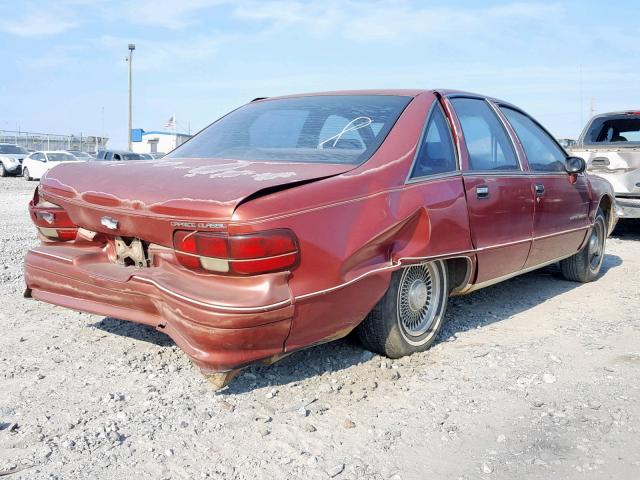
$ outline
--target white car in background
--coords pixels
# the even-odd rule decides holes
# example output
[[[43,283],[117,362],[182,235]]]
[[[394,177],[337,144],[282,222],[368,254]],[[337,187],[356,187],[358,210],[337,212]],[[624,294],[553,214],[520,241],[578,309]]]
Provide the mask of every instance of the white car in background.
[[[0,177],[3,177],[11,175],[20,175],[22,171],[22,163],[24,158],[28,155],[28,151],[22,147],[14,144],[0,143]]]
[[[62,163],[82,162],[85,160],[80,160],[73,155],[65,151],[38,151],[31,154],[23,160],[22,169],[23,177],[27,180],[39,179],[50,169]]]

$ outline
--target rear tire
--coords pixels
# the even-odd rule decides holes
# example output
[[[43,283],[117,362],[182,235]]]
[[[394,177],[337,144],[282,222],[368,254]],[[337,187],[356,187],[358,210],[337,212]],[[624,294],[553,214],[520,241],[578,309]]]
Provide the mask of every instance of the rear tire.
[[[357,329],[357,334],[366,349],[391,358],[396,358],[426,350],[431,346],[443,323],[449,293],[447,269],[443,261],[436,261],[425,264],[407,267],[393,273],[392,279],[388,290],[382,298]]]
[[[25,168],[23,171],[23,176],[27,181],[31,181],[32,179],[29,174],[28,168]]]
[[[593,281],[599,276],[604,258],[607,233],[607,226],[606,217],[602,209],[598,209],[592,230],[588,240],[581,250],[572,256],[560,262],[561,271],[563,275],[567,280],[585,283]]]

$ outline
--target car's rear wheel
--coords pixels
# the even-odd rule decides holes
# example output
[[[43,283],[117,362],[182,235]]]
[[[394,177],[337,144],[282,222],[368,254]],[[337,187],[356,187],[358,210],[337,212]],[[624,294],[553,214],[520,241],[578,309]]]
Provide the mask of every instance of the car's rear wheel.
[[[8,176],[8,173],[5,168],[3,164],[0,161],[0,177],[4,177]]]
[[[606,218],[602,209],[598,209],[592,230],[586,243],[581,250],[572,256],[560,262],[561,270],[564,277],[568,280],[585,283],[590,282],[596,279],[600,273],[605,254],[605,249],[607,233],[607,227]]]
[[[363,322],[358,326],[357,333],[365,348],[391,358],[397,358],[417,352],[426,350],[431,346],[441,327],[444,318],[449,291],[446,265],[441,260],[424,264],[407,267],[393,274],[389,289]]]
[[[24,168],[23,172],[23,176],[27,181],[31,181],[32,179],[29,173],[28,168]]]

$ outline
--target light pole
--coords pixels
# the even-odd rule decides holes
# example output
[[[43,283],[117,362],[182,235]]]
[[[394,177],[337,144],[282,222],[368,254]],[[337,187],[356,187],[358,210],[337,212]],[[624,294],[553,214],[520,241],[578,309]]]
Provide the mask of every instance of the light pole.
[[[128,66],[128,150],[131,151],[132,149],[132,140],[131,136],[132,124],[132,56],[135,49],[135,44],[129,44],[128,47],[129,51]]]

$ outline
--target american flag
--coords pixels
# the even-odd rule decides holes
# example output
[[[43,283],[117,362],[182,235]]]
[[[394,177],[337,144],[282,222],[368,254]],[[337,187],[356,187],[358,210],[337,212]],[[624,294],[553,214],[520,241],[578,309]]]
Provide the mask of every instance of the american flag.
[[[165,124],[165,128],[175,128],[176,124],[175,117],[175,115],[172,115]]]

